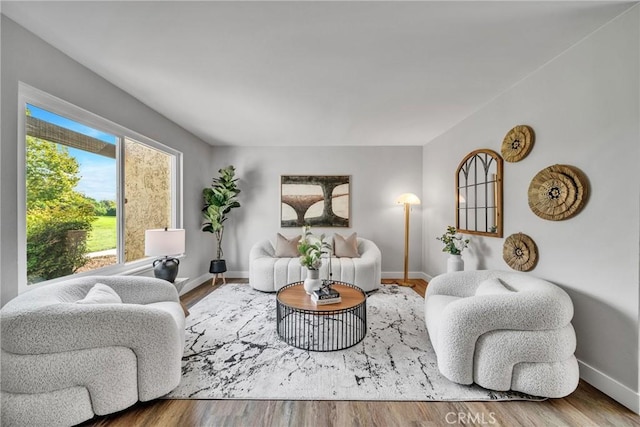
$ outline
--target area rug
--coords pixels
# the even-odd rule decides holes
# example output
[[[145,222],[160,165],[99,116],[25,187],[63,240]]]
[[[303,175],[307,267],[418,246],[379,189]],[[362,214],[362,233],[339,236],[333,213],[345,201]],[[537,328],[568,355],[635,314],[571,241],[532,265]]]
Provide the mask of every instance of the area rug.
[[[439,373],[434,352],[429,340],[424,320],[424,300],[410,288],[386,285],[368,296],[367,303],[368,330],[365,338],[355,346],[345,350],[324,353],[301,350],[290,346],[281,340],[276,333],[275,306],[275,295],[256,291],[246,284],[227,284],[214,291],[190,309],[190,314],[187,318],[186,339],[181,384],[165,398],[174,399],[259,399],[282,400],[375,400],[408,401],[517,400],[539,400],[520,393],[490,391],[477,386],[466,386],[452,383]]]

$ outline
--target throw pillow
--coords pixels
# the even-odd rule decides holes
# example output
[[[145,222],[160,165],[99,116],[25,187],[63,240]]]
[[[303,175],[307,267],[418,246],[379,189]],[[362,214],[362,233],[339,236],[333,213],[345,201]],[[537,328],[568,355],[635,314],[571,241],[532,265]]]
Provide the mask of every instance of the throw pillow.
[[[119,296],[113,289],[106,285],[101,283],[96,283],[88,292],[84,299],[76,301],[77,304],[100,304],[119,303],[123,303]]]
[[[301,238],[301,234],[293,238],[289,239],[279,233],[277,235],[275,251],[275,257],[281,258],[282,257],[290,257],[288,258],[298,257],[299,255],[297,247]]]
[[[506,294],[514,292],[507,288],[501,280],[497,278],[491,278],[493,279],[488,279],[480,283],[475,293],[476,296],[483,295],[489,295]]]
[[[356,258],[360,257],[358,250],[357,235],[354,231],[350,236],[346,238],[336,233],[334,236],[334,255],[337,257]]]

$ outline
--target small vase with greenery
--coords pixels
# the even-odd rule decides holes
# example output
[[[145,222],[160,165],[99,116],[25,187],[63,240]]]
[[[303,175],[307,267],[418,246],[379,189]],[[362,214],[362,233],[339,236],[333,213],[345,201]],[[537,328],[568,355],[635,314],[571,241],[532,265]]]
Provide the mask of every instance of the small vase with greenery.
[[[305,267],[311,270],[318,270],[322,263],[322,254],[327,253],[331,246],[329,243],[324,241],[326,235],[322,234],[318,237],[312,234],[308,225],[303,228],[303,234],[298,245],[298,251],[300,255],[300,264]]]
[[[326,235],[322,234],[318,237],[311,234],[310,227],[306,226],[303,229],[303,233],[298,245],[298,251],[300,255],[299,260],[300,264],[308,269],[307,277],[304,282],[304,288],[307,294],[311,294],[315,289],[319,289],[321,285],[321,281],[319,278],[319,270],[322,264],[322,255],[329,252],[331,247],[329,243],[324,241]]]
[[[452,255],[461,255],[462,251],[467,248],[470,241],[469,239],[463,239],[462,235],[457,232],[456,228],[452,226],[448,226],[446,231],[441,237],[437,237],[436,239],[443,242],[445,245],[441,251],[446,252]]]
[[[461,234],[457,233],[456,227],[448,226],[446,232],[440,237],[435,238],[441,241],[445,244],[442,251],[450,254],[450,255],[447,261],[447,272],[449,273],[464,270],[464,262],[461,257],[462,251],[468,246],[470,239],[464,239]]]
[[[224,222],[228,219],[228,215],[232,209],[237,208],[241,206],[237,199],[240,190],[237,185],[238,180],[235,176],[235,170],[234,166],[228,166],[219,170],[219,176],[213,179],[212,187],[203,189],[204,207],[202,210],[205,221],[202,227],[202,231],[213,233],[216,238],[217,244],[216,259],[211,262],[210,272],[218,274],[226,271],[226,262],[222,259],[223,255],[222,245],[225,227]]]

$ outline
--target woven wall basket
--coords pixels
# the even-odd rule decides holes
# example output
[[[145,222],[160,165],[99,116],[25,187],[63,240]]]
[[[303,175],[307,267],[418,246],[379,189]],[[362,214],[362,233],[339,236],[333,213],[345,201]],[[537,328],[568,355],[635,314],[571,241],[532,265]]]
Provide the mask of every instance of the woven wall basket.
[[[509,162],[518,162],[527,156],[533,147],[534,141],[534,134],[533,129],[526,125],[518,125],[511,129],[504,138],[501,148],[502,157]]]
[[[503,248],[503,259],[512,269],[519,271],[529,271],[533,269],[537,262],[538,256],[536,244],[528,235],[521,233],[517,233],[509,236],[505,241]]]
[[[564,165],[554,165],[541,170],[531,181],[528,191],[528,202],[531,209],[536,215],[544,219],[556,221],[567,219],[575,215],[581,210],[585,203],[588,195],[587,180],[580,170],[572,166]]]

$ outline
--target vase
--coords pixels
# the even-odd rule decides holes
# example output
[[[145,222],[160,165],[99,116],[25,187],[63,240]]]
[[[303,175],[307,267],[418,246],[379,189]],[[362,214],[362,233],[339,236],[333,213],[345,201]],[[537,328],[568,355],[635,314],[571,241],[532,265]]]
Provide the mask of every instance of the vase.
[[[304,282],[304,289],[307,294],[311,295],[314,290],[320,289],[322,283],[319,277],[319,270],[307,269],[307,276]]]
[[[464,269],[464,260],[462,259],[460,254],[450,254],[450,255],[447,261],[447,273],[449,273],[459,271],[463,271]]]

